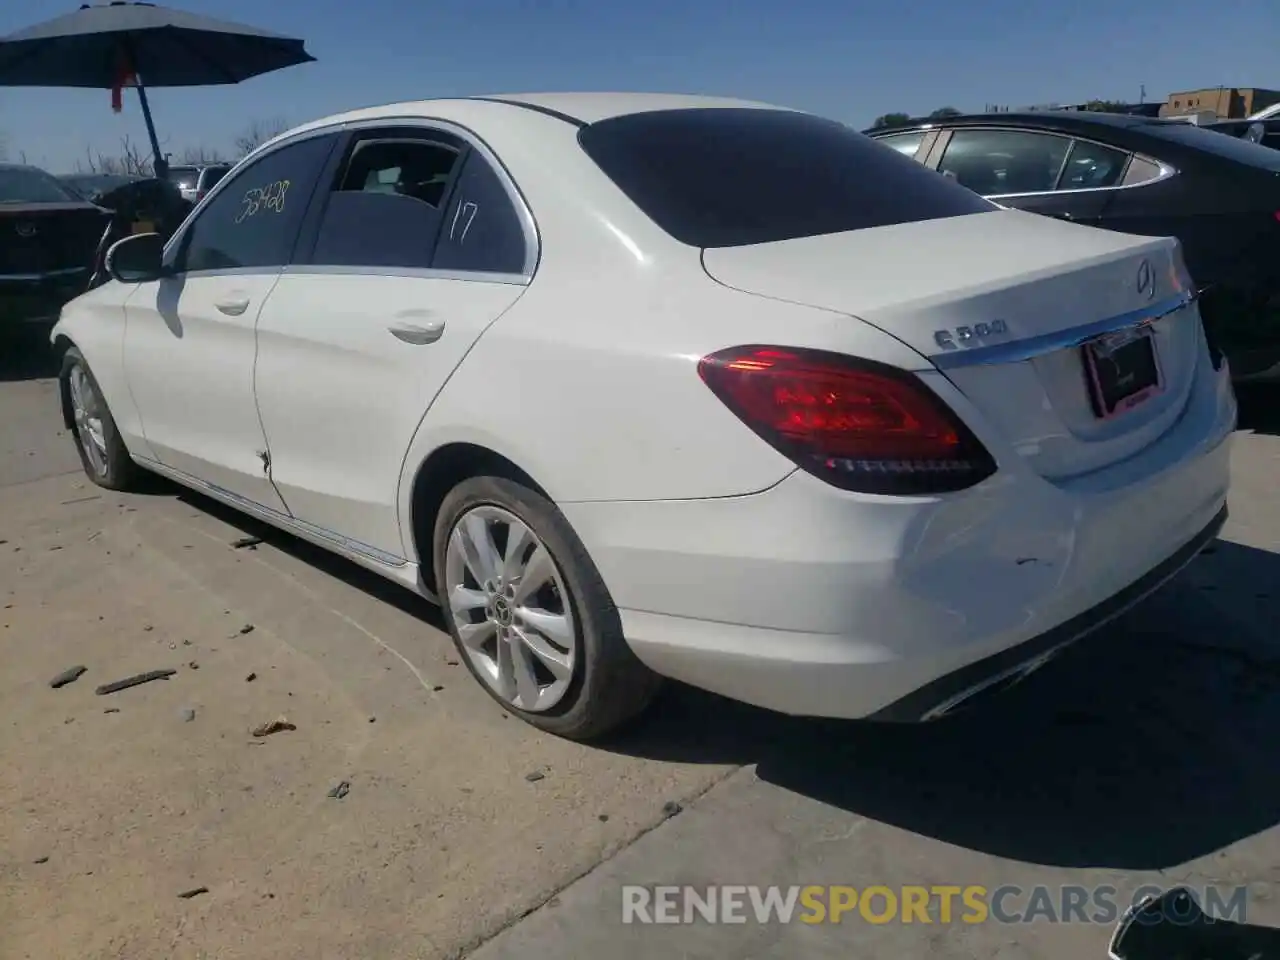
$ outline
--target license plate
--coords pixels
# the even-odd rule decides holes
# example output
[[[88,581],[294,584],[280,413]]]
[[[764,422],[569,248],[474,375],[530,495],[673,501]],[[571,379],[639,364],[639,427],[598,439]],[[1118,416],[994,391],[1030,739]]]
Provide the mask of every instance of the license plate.
[[[132,223],[131,233],[133,235],[156,232],[155,224],[151,221],[139,220]]]
[[[1148,329],[1114,334],[1088,343],[1082,349],[1086,378],[1095,415],[1102,419],[1109,419],[1124,413],[1162,390],[1163,385],[1161,371],[1153,337]]]

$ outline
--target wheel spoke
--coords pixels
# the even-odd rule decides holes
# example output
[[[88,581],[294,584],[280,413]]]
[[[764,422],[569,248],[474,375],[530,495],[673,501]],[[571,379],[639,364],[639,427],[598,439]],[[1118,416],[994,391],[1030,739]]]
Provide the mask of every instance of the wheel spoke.
[[[523,556],[532,540],[532,534],[524,525],[513,522],[508,525],[508,536],[500,573],[500,579],[505,584],[511,582],[520,575],[521,563]]]
[[[518,694],[512,648],[512,644],[505,639],[499,636],[496,647],[496,670],[497,674],[495,688],[501,697],[512,704],[517,702]]]
[[[539,695],[539,686],[528,646],[513,633],[507,644],[514,669],[515,683],[519,698],[518,706],[528,710],[536,708]]]
[[[516,611],[527,629],[526,633],[535,631],[564,650],[573,649],[574,632],[567,615],[551,613],[544,610],[522,607]]]
[[[495,634],[496,626],[491,620],[485,620],[478,623],[457,623],[457,632],[461,644],[471,650],[480,650],[487,641]]]
[[[465,614],[477,609],[483,608],[487,602],[487,598],[484,592],[459,585],[454,587],[449,596],[450,606],[455,616]]]
[[[539,544],[532,553],[520,576],[513,601],[516,606],[522,605],[555,576],[555,567],[550,555],[543,545]]]
[[[468,562],[473,574],[481,584],[492,581],[496,578],[499,566],[498,554],[491,535],[490,524],[482,517],[474,513],[466,517],[463,526],[465,540],[469,545]]]
[[[572,674],[572,666],[568,654],[556,648],[543,637],[530,630],[521,630],[516,633],[521,646],[532,652],[554,677],[558,681],[568,681]]]

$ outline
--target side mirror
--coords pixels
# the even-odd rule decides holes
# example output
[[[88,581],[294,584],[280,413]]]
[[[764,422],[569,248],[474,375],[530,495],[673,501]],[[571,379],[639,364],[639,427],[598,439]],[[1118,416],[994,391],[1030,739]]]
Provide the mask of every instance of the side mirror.
[[[127,237],[118,241],[108,249],[105,259],[105,268],[112,278],[122,283],[135,284],[159,279],[166,274],[163,264],[164,239],[158,233],[144,233]]]

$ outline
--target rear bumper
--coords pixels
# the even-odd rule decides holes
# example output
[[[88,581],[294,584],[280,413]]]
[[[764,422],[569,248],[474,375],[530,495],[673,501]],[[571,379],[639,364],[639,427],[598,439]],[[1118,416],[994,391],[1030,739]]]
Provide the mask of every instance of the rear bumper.
[[[69,268],[43,274],[23,275],[0,275],[0,327],[18,324],[54,323],[63,306],[85,290],[89,276],[88,268]]]
[[[637,656],[657,672],[736,699],[794,715],[917,719],[960,691],[1043,656],[1116,615],[1176,572],[1217,532],[1224,516],[1229,479],[1229,439],[1237,413],[1227,371],[1210,372],[1206,365],[1180,419],[1161,439],[1130,459],[1072,481],[1051,482],[1024,470],[1004,471],[970,491],[936,498],[891,498],[844,494],[801,472],[760,494],[714,500],[560,505],[593,556],[620,610],[624,632]]]
[[[907,722],[938,716],[975,694],[1011,677],[1021,678],[1075,641],[1102,627],[1160,588],[1194,560],[1197,555],[1216,538],[1227,520],[1228,508],[1224,505],[1214,519],[1190,541],[1153,570],[1101,603],[1041,635],[978,661],[935,680],[877,711],[870,718],[875,720]]]

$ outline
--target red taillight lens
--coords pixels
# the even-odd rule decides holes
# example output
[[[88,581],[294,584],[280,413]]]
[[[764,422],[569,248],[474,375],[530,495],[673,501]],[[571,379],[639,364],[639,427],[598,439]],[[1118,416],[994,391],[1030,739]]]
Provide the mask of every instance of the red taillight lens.
[[[995,464],[989,453],[957,417],[917,377],[896,368],[825,352],[765,346],[743,346],[720,351],[700,360],[698,374],[722,402],[760,436],[807,471],[839,487],[862,492],[906,495],[947,492],[969,487],[995,472]]]

